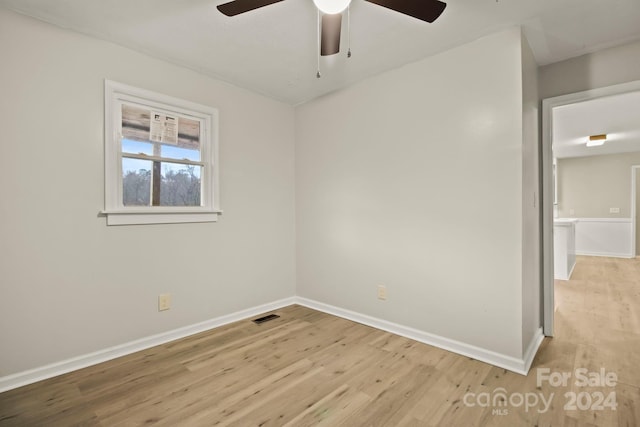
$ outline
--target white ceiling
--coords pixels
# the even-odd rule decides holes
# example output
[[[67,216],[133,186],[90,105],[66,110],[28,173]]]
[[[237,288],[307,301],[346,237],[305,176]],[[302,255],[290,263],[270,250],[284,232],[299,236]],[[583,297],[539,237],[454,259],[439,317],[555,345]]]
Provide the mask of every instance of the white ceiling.
[[[353,0],[351,7],[351,38],[352,58],[346,59],[346,19],[343,20],[343,36],[340,54],[323,58],[321,62],[322,78],[316,79],[317,45],[316,10],[311,0],[289,0],[230,18],[219,13],[216,6],[228,0],[0,0],[0,6],[67,28],[107,40],[198,71],[222,80],[295,105],[380,73],[440,52],[514,25],[522,25],[539,64],[546,64],[640,38],[640,0],[449,0],[447,9],[435,23],[428,24],[362,0]]]
[[[553,108],[553,150],[556,158],[578,157],[640,151],[640,91],[605,97]],[[607,134],[607,141],[603,146],[586,147],[586,142],[589,135]]]

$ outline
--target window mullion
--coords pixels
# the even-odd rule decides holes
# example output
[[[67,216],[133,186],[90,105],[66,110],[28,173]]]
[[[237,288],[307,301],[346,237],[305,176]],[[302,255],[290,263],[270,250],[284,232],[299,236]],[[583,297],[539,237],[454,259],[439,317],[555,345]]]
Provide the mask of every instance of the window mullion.
[[[125,158],[129,158],[136,159],[154,161],[180,164],[198,166],[204,167],[206,163],[199,161],[195,161],[184,159],[178,159],[163,157],[159,157],[147,155],[140,153],[141,154],[128,153],[124,152],[120,155]]]
[[[162,178],[161,167],[161,162],[154,159],[153,163],[153,167],[151,183],[152,188],[151,189],[151,206],[161,206],[161,182]],[[161,145],[158,143],[153,143],[153,156],[157,158],[161,157]]]

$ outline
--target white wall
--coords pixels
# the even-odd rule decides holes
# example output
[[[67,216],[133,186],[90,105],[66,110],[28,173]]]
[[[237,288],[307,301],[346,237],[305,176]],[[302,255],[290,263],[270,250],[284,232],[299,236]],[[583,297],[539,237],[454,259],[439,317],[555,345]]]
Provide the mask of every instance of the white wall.
[[[631,253],[634,257],[640,254],[640,171],[636,170],[635,179],[636,179],[635,196],[635,219],[636,223],[635,230],[635,236],[631,236],[635,240],[635,253]],[[635,220],[632,216],[631,221]]]
[[[295,294],[293,108],[124,48],[73,33],[0,9],[0,118],[0,181],[2,185],[0,214],[0,377],[290,296]],[[98,213],[104,206],[103,151],[103,82],[105,78],[220,108],[221,201],[224,214],[218,223],[107,227]],[[164,292],[173,294],[171,311],[157,312],[157,295]]]
[[[539,161],[540,155],[539,132],[538,68],[529,45],[523,34],[521,41],[522,57],[522,104],[523,172],[523,191],[522,198],[523,220],[523,240],[522,261],[523,265],[522,302],[522,351],[526,352],[529,346],[536,338],[536,334],[541,325],[541,276],[540,227],[539,178]]]
[[[640,164],[640,152],[557,159],[558,195],[558,217],[595,218],[631,218],[631,192],[632,166]],[[619,213],[611,213],[610,208],[619,208]]]
[[[512,29],[386,73],[296,108],[296,157],[297,285],[300,296],[424,331],[519,359],[523,352],[523,147],[523,100],[521,38],[519,29]],[[388,287],[388,301],[376,299],[376,287],[381,283]]]
[[[633,258],[633,227],[631,218],[582,218],[578,220],[575,229],[575,252],[579,255]]]
[[[539,78],[540,98],[542,99],[599,88],[633,81],[640,80],[640,40],[628,44],[603,50],[541,67],[539,71]]]

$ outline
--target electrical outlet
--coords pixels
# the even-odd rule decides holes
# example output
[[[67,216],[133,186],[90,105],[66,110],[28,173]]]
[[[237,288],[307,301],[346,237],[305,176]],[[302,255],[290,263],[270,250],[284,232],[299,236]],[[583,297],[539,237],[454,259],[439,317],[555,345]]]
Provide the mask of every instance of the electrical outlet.
[[[386,300],[387,298],[387,294],[386,287],[383,285],[379,285],[377,291],[377,296],[379,300]]]
[[[612,213],[620,213],[620,208],[613,208],[613,207],[609,209],[609,212]]]
[[[171,299],[171,295],[169,294],[160,294],[158,298],[158,311],[170,310]]]

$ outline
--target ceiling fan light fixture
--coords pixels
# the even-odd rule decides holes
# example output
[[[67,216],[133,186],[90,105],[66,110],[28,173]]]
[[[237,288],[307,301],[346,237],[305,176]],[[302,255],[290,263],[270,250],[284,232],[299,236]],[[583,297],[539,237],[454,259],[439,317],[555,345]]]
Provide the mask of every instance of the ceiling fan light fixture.
[[[340,13],[346,9],[349,5],[351,0],[313,0],[317,8],[322,12],[326,14],[336,14]]]
[[[602,134],[598,135],[590,135],[586,144],[587,147],[600,146],[604,144],[605,143],[607,139],[607,135],[606,134]]]

